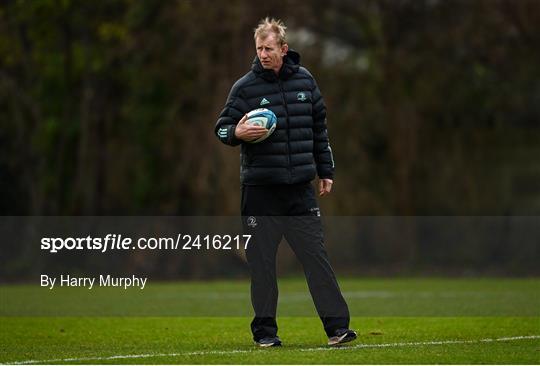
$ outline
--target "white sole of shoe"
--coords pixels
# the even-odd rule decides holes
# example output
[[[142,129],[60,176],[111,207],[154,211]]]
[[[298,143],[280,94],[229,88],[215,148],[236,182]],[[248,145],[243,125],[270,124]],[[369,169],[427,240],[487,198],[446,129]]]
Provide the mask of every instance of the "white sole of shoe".
[[[265,344],[257,343],[256,341],[256,344],[260,347],[265,348],[272,347],[281,346],[281,343],[263,343]]]
[[[354,336],[351,336],[349,332],[347,332],[341,336],[337,336],[329,338],[328,343],[328,345],[333,346],[349,342],[355,340],[357,337],[355,333]]]

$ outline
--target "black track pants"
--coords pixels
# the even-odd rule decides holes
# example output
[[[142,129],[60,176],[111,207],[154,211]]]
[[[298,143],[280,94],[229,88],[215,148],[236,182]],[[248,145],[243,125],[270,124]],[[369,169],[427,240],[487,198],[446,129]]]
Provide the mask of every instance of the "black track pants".
[[[310,183],[293,185],[243,186],[241,207],[244,233],[253,235],[246,250],[246,254],[251,274],[251,297],[255,315],[251,327],[255,341],[277,335],[276,311],[278,296],[276,273],[276,256],[279,243],[284,236],[302,265],[311,295],[328,337],[334,335],[335,330],[349,327],[349,313],[347,305],[341,293],[332,268],[330,265],[324,245],[322,224],[313,188]]]

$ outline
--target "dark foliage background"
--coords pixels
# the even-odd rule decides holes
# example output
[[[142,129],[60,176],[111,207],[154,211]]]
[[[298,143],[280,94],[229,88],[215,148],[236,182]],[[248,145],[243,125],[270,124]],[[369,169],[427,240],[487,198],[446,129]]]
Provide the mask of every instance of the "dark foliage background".
[[[255,2],[245,1],[145,1],[21,0],[0,3],[0,212],[5,215],[234,215],[239,213],[238,150],[221,145],[213,134],[213,126],[233,82],[248,70],[255,52],[251,33],[260,18],[269,15],[283,19],[289,27],[289,45],[302,54],[302,63],[314,73],[327,103],[329,130],[337,167],[333,194],[320,202],[325,215],[492,215],[540,215],[540,2],[533,0],[436,0],[292,1]]]

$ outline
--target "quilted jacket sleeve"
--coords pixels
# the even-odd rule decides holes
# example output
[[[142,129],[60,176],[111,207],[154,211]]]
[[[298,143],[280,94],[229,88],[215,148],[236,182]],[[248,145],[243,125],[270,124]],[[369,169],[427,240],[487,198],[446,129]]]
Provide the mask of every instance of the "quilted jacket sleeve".
[[[246,103],[240,95],[240,83],[236,82],[232,87],[228,97],[226,103],[217,120],[214,131],[219,140],[225,144],[232,146],[236,146],[242,143],[242,140],[235,138],[235,129],[238,122],[248,111],[248,107]]]
[[[313,152],[316,164],[318,177],[322,179],[333,179],[335,167],[333,156],[329,141],[327,129],[326,108],[323,98],[315,80],[313,80],[314,86],[312,91],[313,109],[313,122],[314,148]]]

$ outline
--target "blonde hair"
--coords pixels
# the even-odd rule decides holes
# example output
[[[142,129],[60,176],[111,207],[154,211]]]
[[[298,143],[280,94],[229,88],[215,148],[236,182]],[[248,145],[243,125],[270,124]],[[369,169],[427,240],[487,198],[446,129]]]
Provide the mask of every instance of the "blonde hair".
[[[270,33],[274,33],[276,36],[276,40],[279,46],[283,46],[286,42],[286,27],[282,21],[278,19],[266,17],[259,22],[258,26],[254,30],[254,40],[256,41],[259,37],[263,39],[267,38]]]

